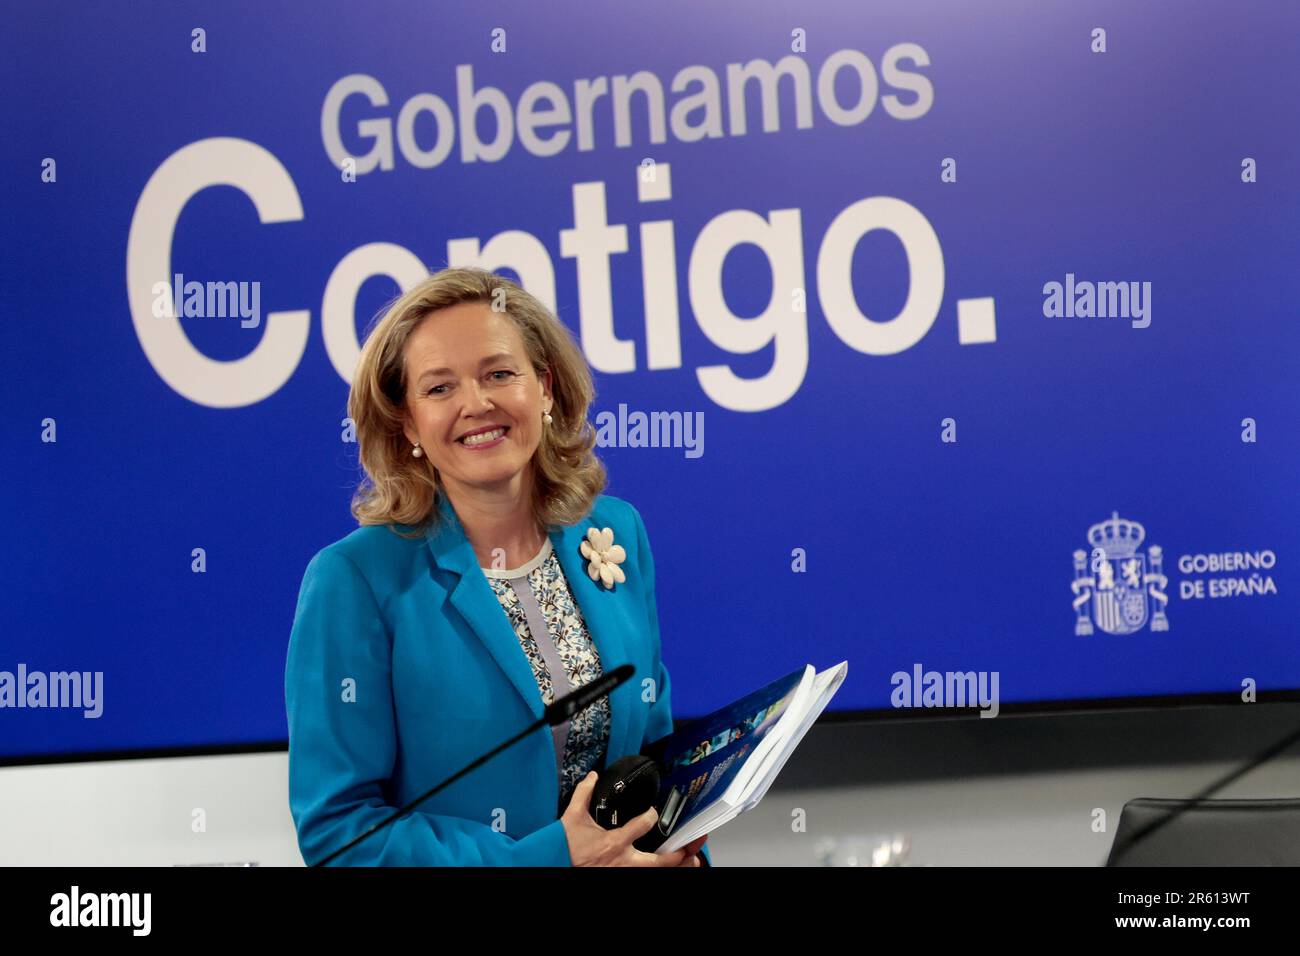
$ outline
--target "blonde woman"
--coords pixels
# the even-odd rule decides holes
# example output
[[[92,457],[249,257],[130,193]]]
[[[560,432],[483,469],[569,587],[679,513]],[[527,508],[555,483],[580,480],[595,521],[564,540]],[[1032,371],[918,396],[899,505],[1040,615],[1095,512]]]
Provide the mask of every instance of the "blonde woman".
[[[305,571],[290,640],[286,670],[290,806],[305,862],[319,861],[542,715],[545,704],[627,662],[635,666],[635,677],[560,727],[538,730],[333,861],[341,865],[557,865],[699,866],[709,861],[703,838],[672,854],[643,853],[631,845],[655,823],[654,809],[614,830],[601,829],[588,812],[598,772],[672,730],[669,674],[661,660],[653,561],[642,519],[631,503],[601,493],[607,480],[586,415],[594,393],[590,369],[566,328],[545,306],[510,280],[480,269],[445,269],[403,294],[389,307],[364,344],[348,399],[365,475],[351,503],[359,528],[316,554]]]

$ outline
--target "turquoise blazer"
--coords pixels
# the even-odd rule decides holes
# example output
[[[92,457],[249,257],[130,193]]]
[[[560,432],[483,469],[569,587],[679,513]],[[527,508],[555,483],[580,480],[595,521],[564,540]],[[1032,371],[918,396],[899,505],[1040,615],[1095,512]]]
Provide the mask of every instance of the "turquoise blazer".
[[[387,526],[363,526],[314,555],[304,573],[287,654],[285,688],[289,736],[289,801],[302,857],[310,866],[542,716],[544,706],[531,666],[447,498],[439,495],[442,525],[417,540],[404,539]],[[559,783],[553,734],[545,725],[335,860],[334,865],[572,865],[564,829],[558,817]],[[628,662],[636,674],[613,692],[606,766],[672,731],[670,679],[661,657],[653,560],[643,521],[630,502],[602,494],[585,520],[549,532],[550,540],[606,671]],[[609,589],[590,578],[580,547],[589,527],[609,527],[626,552],[625,581]]]

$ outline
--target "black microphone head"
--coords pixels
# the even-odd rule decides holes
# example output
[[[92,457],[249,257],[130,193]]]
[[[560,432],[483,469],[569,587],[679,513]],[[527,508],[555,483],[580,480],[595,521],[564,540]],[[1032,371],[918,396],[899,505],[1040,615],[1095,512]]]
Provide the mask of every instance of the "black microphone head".
[[[610,674],[611,677],[616,678],[616,682],[615,686],[619,686],[634,675],[635,669],[633,665],[628,662],[614,669]]]
[[[552,703],[545,709],[544,718],[549,725],[556,726],[569,719],[612,691],[634,675],[636,669],[629,663],[625,663]]]

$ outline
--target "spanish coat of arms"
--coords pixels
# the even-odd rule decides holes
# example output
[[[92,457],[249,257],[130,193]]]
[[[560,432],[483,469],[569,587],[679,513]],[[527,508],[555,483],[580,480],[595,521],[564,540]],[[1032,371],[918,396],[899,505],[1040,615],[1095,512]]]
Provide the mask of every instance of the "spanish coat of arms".
[[[1135,521],[1121,518],[1113,511],[1112,518],[1092,526],[1087,533],[1092,552],[1074,551],[1073,607],[1076,613],[1075,635],[1088,635],[1094,633],[1094,625],[1109,634],[1122,635],[1138,632],[1150,619],[1150,631],[1167,631],[1169,626],[1165,611],[1169,599],[1163,589],[1167,586],[1167,578],[1162,572],[1162,548],[1152,544],[1144,555],[1138,550],[1146,534],[1143,526]]]

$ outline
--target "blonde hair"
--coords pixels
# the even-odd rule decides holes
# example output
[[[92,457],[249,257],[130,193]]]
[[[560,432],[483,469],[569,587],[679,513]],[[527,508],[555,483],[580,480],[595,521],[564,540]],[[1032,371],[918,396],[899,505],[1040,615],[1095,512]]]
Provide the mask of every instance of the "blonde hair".
[[[418,538],[438,522],[437,494],[447,494],[428,456],[414,457],[403,430],[407,385],[404,356],[411,334],[432,312],[462,303],[482,301],[500,310],[515,324],[535,373],[551,370],[552,423],[543,427],[542,438],[533,457],[533,514],[542,526],[574,524],[586,515],[607,484],[606,470],[593,451],[597,435],[586,417],[595,393],[590,368],[568,329],[537,299],[511,280],[479,268],[448,268],[431,275],[390,303],[367,337],[351,384],[347,411],[355,424],[360,464],[364,474],[352,498],[351,513],[361,525],[408,525],[416,529],[402,537]]]

